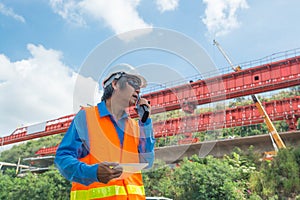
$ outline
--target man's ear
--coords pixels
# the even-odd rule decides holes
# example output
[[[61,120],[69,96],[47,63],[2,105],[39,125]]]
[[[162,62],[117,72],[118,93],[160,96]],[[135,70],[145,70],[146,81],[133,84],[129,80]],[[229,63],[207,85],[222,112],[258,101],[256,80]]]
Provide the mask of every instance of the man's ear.
[[[115,91],[118,87],[117,81],[115,79],[112,83],[112,86]]]

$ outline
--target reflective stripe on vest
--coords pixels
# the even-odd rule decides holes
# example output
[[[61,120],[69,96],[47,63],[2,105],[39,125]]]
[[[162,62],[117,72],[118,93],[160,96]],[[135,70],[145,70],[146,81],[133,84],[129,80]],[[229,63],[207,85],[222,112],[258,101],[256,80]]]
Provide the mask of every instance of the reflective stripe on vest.
[[[145,193],[144,186],[128,185],[126,186],[128,194],[134,194],[141,195],[145,195]]]
[[[71,200],[75,200],[82,199],[82,200],[87,199],[100,198],[112,196],[119,195],[126,195],[126,191],[124,186],[105,186],[107,187],[96,188],[92,188],[88,190],[83,190],[71,191]]]
[[[82,199],[80,200],[89,199],[100,198],[113,196],[118,195],[127,195],[124,186],[105,186],[107,187],[96,188],[92,188],[88,190],[82,190],[72,191],[70,200],[75,200]],[[128,194],[143,195],[141,196],[145,195],[145,191],[143,186],[129,185],[127,185],[127,190]]]

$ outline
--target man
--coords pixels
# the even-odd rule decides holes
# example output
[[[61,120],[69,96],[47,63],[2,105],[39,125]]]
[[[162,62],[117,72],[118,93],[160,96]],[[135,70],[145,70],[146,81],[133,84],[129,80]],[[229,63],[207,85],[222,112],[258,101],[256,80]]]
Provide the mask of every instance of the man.
[[[148,167],[152,166],[154,158],[154,148],[155,140],[153,137],[152,120],[149,118],[143,123],[130,118],[125,111],[125,109],[136,104],[147,106],[151,110],[147,100],[143,98],[138,99],[141,87],[146,87],[146,80],[141,76],[130,72],[118,71],[110,75],[103,82],[104,92],[101,101],[97,106],[84,108],[78,112],[63,139],[56,153],[55,163],[62,175],[72,182],[71,199],[101,199],[109,200],[118,199],[135,200],[145,199],[145,193],[140,171],[128,173],[123,170],[122,163],[148,163]]]

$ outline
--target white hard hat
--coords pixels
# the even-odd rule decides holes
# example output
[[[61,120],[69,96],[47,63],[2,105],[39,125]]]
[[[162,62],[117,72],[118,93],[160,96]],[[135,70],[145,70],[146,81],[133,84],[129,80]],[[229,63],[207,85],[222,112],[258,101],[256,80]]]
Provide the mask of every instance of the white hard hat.
[[[108,76],[104,79],[102,84],[103,86],[103,88],[105,88],[113,82],[113,80],[117,80],[121,78],[122,76],[133,77],[138,78],[136,79],[140,80],[140,88],[142,88],[146,87],[147,83],[146,79],[137,72],[134,67],[126,63],[122,63],[112,67],[109,71]]]

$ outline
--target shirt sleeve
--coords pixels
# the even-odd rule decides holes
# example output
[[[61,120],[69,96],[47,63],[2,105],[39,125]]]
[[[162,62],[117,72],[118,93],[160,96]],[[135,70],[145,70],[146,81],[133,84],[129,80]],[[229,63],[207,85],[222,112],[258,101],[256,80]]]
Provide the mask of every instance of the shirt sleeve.
[[[94,182],[98,182],[97,175],[98,164],[93,165],[89,165],[83,162],[81,162],[77,159],[87,156],[89,147],[88,140],[88,135],[87,131],[86,120],[82,120],[83,118],[85,119],[85,111],[81,110],[75,117],[72,122],[70,126],[58,148],[56,152],[56,156],[54,162],[61,174],[67,179],[71,181],[80,183],[84,185],[88,185]]]
[[[153,128],[152,121],[149,117],[144,124],[139,119],[140,135],[139,148],[138,146],[139,152],[140,162],[143,163],[148,163],[148,164],[147,168],[151,168],[153,165],[155,155],[154,152],[155,140],[153,132]]]

